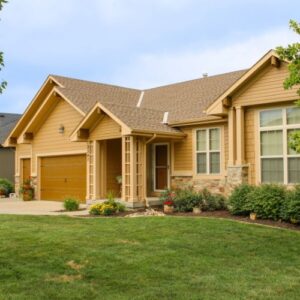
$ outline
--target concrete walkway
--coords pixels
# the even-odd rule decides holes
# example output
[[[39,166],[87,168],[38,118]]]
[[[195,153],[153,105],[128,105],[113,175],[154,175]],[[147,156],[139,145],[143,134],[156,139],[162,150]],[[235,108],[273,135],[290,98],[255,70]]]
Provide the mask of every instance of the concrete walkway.
[[[85,210],[83,210],[72,212],[61,212],[63,209],[63,203],[55,201],[41,201],[37,200],[31,201],[23,201],[19,199],[0,198],[0,214],[28,215],[63,215],[74,216],[87,215],[88,213],[87,205],[83,204],[80,205],[80,208]]]

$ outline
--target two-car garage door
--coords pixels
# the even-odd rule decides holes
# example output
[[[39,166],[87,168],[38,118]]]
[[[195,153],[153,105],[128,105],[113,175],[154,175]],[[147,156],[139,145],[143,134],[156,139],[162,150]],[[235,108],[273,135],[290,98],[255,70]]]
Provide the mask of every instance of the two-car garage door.
[[[67,156],[47,157],[41,158],[41,199],[46,200],[62,200],[67,197],[73,197],[78,199],[84,202],[86,195],[86,155],[70,155],[72,156]]]

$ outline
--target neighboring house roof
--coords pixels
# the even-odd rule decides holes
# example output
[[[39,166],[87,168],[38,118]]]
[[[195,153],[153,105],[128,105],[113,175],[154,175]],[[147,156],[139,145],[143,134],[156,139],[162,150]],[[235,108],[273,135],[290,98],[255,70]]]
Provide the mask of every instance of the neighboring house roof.
[[[2,113],[0,111],[0,148],[8,136],[10,132],[14,127],[21,116],[20,114]]]

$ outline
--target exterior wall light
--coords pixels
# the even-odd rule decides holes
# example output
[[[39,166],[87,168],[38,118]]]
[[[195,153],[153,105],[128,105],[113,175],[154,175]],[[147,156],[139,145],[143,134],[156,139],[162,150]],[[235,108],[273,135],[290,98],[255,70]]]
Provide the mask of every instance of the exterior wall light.
[[[64,134],[65,129],[66,128],[62,125],[61,124],[58,130],[58,131],[60,134]]]

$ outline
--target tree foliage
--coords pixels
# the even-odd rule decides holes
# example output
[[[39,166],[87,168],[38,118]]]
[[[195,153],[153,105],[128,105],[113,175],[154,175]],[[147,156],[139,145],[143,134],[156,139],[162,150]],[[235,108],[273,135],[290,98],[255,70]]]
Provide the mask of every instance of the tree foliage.
[[[289,69],[289,75],[284,81],[283,85],[285,89],[290,89],[295,86],[300,86],[300,42],[295,42],[297,43],[290,44],[286,47],[280,46],[275,49],[280,58],[289,62],[288,71]],[[289,135],[289,146],[294,150],[300,154],[300,131],[295,131]],[[300,23],[293,20],[290,20],[289,24],[291,29],[300,36]],[[300,99],[295,103],[300,107]],[[298,88],[297,92],[300,97],[300,88]]]
[[[4,66],[3,52],[0,51],[0,72]],[[2,81],[1,83],[0,81],[0,94],[1,94],[7,85],[7,82],[6,81]],[[7,3],[7,0],[0,0],[0,11],[2,10],[3,6],[3,4]]]

